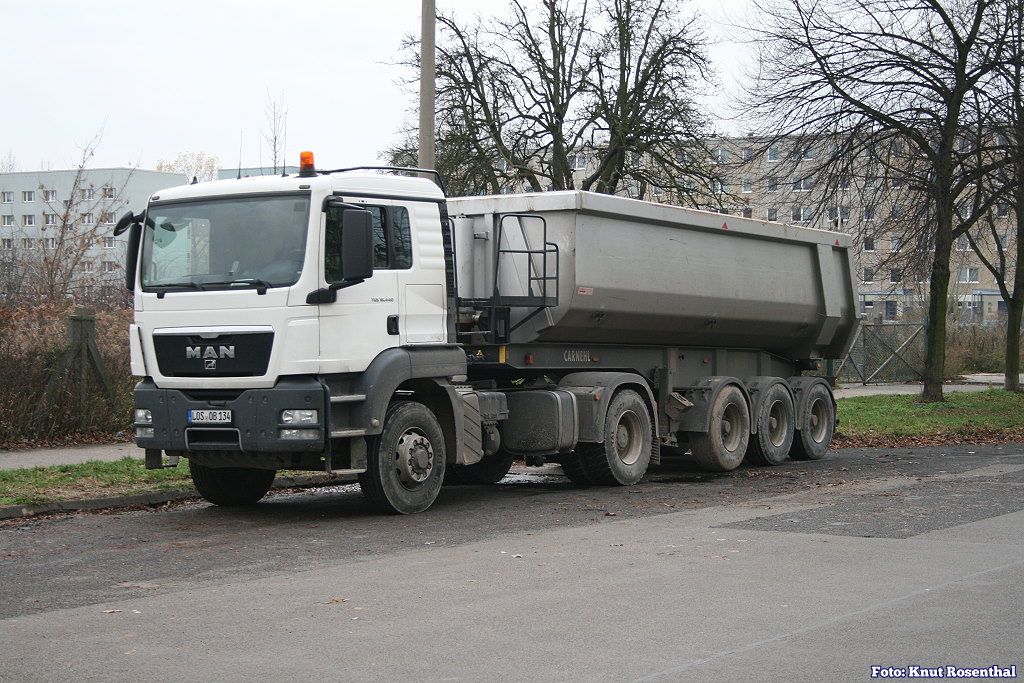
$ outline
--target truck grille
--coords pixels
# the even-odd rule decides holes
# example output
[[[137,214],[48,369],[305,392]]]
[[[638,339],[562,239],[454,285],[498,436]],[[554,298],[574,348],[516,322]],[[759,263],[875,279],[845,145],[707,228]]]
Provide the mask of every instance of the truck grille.
[[[154,344],[157,361],[161,374],[167,377],[242,377],[261,376],[267,373],[274,336],[273,332],[240,333],[209,338],[185,334],[154,335]]]

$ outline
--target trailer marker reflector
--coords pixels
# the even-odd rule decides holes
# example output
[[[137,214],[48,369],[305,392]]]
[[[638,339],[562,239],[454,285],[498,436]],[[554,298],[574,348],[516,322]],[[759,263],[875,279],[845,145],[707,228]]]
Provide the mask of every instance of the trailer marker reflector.
[[[722,229],[728,230],[729,228],[727,224],[728,223],[723,223]]]

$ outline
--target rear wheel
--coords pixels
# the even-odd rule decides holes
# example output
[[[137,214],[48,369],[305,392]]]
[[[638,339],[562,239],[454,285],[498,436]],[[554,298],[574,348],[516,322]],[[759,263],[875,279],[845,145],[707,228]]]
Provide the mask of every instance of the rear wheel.
[[[383,432],[375,439],[368,455],[368,470],[359,476],[359,482],[365,496],[377,510],[389,513],[410,514],[426,510],[435,500],[440,490],[445,470],[445,451],[443,435],[437,419],[427,407],[417,402],[394,402],[387,411]]]
[[[486,456],[478,462],[470,465],[452,467],[451,469],[458,472],[456,476],[461,483],[472,484],[496,484],[506,476],[510,470],[514,459],[513,455],[501,451],[490,456]]]
[[[566,477],[571,481],[578,486],[589,486],[595,483],[591,477],[579,452],[574,452],[559,456],[558,461],[561,466]]]
[[[750,435],[750,420],[749,409],[743,392],[736,385],[731,385],[721,390],[712,405],[708,432],[693,432],[688,435],[693,455],[699,466],[708,471],[729,471],[738,468],[745,455]]]
[[[264,497],[272,485],[276,474],[275,470],[248,468],[213,468],[198,464],[190,460],[189,467],[192,479],[197,491],[208,501],[219,506],[237,506],[254,504]]]
[[[646,404],[637,392],[627,389],[617,393],[612,399],[605,418],[603,434],[604,442],[595,444],[580,444],[578,450],[586,471],[594,483],[604,485],[631,485],[639,482],[646,472],[650,461],[652,446],[652,421]]]
[[[757,433],[751,435],[746,455],[749,460],[759,465],[777,465],[785,461],[789,456],[795,433],[795,411],[793,399],[783,383],[774,383],[764,391],[754,422],[757,428]]]
[[[827,452],[832,440],[835,426],[835,404],[830,390],[824,384],[815,384],[810,387],[802,417],[803,428],[796,432],[790,455],[794,460],[815,460],[823,458]]]

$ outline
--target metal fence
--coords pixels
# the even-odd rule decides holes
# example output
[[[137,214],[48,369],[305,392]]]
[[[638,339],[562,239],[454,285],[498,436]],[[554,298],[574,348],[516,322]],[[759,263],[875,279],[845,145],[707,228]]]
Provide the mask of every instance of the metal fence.
[[[847,357],[836,365],[834,372],[839,382],[854,383],[876,383],[918,381],[922,379],[925,359],[925,337],[924,326],[920,324],[863,324],[852,348]]]

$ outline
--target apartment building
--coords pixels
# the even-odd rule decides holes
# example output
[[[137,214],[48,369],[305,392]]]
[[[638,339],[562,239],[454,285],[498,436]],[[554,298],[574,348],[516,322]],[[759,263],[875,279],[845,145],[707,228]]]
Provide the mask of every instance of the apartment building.
[[[160,189],[185,183],[187,179],[182,174],[127,168],[81,169],[0,173],[0,306],[39,299],[44,290],[65,281],[67,296],[81,302],[114,301],[123,289],[123,266],[125,258],[126,236],[113,236],[113,228],[118,218],[128,210],[141,211],[152,194]]]

